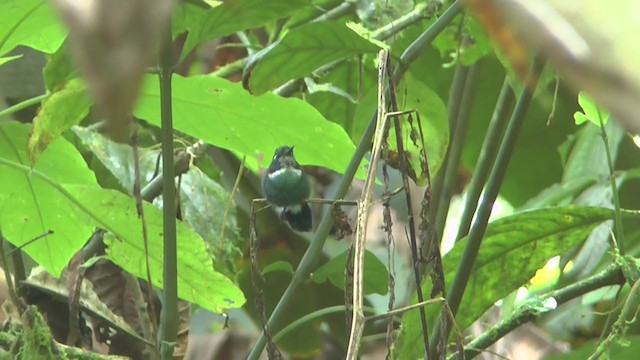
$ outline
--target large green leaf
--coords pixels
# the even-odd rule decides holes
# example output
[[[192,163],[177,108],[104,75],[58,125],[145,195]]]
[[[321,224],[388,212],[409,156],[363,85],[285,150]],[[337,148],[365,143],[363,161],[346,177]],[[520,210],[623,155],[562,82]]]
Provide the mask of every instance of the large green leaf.
[[[250,74],[249,87],[254,94],[260,94],[270,90],[284,83],[288,80],[308,75],[322,65],[344,58],[364,53],[376,53],[380,50],[379,46],[362,37],[343,23],[339,21],[324,21],[310,23],[291,30],[282,39],[255,55],[253,60],[255,65]]]
[[[576,244],[584,240],[597,225],[613,217],[613,211],[605,208],[569,206],[558,208],[550,208],[521,213],[500,219],[489,224],[456,318],[457,327],[461,330],[466,329],[494,303],[526,283],[549,258],[562,253]],[[402,325],[402,332],[396,347],[396,359],[414,359],[423,356],[423,349],[414,345],[420,341],[422,331],[418,314],[414,312],[410,312],[403,316]],[[452,250],[443,257],[446,284],[451,284],[465,248],[467,240],[466,238],[456,244]],[[428,299],[431,289],[430,281],[425,281],[423,292]],[[436,311],[427,311],[432,322]]]
[[[182,175],[180,183],[180,204],[182,212],[182,219],[192,227],[205,241],[210,255],[214,257],[216,270],[231,274],[236,259],[240,252],[237,246],[239,239],[238,228],[236,222],[234,202],[229,203],[229,193],[219,184],[204,174],[198,167],[192,166],[187,173]],[[118,181],[122,188],[131,193],[133,189],[134,170],[133,153],[130,145],[113,142],[102,135],[82,127],[77,126],[72,129],[82,142],[113,175]],[[141,184],[143,189],[153,177],[161,150],[153,150],[139,147],[139,165]],[[156,199],[155,204],[161,205],[161,199]],[[226,218],[225,213],[229,205],[229,209]],[[224,220],[224,235],[222,232]]]
[[[50,229],[54,233],[25,247],[24,251],[51,273],[58,276],[71,258],[84,244],[97,226],[107,230],[112,234],[107,240],[109,257],[115,263],[139,277],[146,278],[141,224],[137,215],[133,199],[117,191],[104,189],[98,186],[93,174],[87,167],[77,150],[62,137],[50,144],[33,168],[29,167],[25,151],[28,127],[14,122],[0,123],[0,181],[0,224],[7,239],[16,245],[21,245]],[[182,222],[178,222],[178,251],[179,297],[198,304],[212,311],[218,312],[225,308],[242,306],[244,300],[242,293],[229,279],[214,271],[202,240],[194,231]],[[149,255],[152,278],[155,285],[162,287],[162,212],[148,203],[144,208],[149,238]]]
[[[247,29],[256,28],[278,19],[286,17],[295,11],[310,5],[310,0],[233,0],[224,2],[213,8],[204,10],[192,5],[184,5],[179,9],[173,29],[174,34],[190,30],[183,48],[182,57],[186,56],[195,46],[204,41],[214,39]]]
[[[68,82],[63,86],[44,100],[34,120],[34,125],[30,133],[27,146],[29,157],[32,163],[35,163],[42,152],[51,142],[72,126],[77,124],[86,117],[89,112],[92,102],[85,85],[80,79],[75,79]]]
[[[56,51],[65,39],[67,32],[61,24],[54,11],[51,6],[51,2],[46,0],[4,0],[0,2],[0,55],[7,53],[13,49],[18,45],[24,45],[46,53],[52,53]]]
[[[251,95],[238,84],[220,78],[209,76],[197,76],[186,78],[174,75],[172,84],[173,88],[173,117],[175,129],[223,148],[245,154],[254,160],[262,161],[262,166],[266,167],[276,147],[286,144],[296,147],[296,158],[303,164],[312,164],[326,167],[338,172],[344,171],[354,151],[355,147],[344,130],[338,125],[328,121],[314,108],[301,100],[292,98],[283,98],[271,93],[255,96]],[[157,76],[148,76],[144,82],[138,104],[134,112],[137,117],[144,119],[155,125],[160,126],[160,99]],[[363,178],[367,173],[362,166],[357,174]]]
[[[23,248],[31,257],[53,274],[58,275],[73,255],[83,244],[91,234],[93,227],[87,223],[87,214],[83,214],[73,202],[75,198],[69,198],[53,185],[74,184],[90,186],[97,186],[95,178],[86,166],[82,158],[71,144],[61,139],[52,143],[49,149],[31,169],[26,152],[26,143],[29,127],[13,122],[0,122],[0,184],[0,221],[5,237],[14,244],[21,245],[51,229],[55,233]]]

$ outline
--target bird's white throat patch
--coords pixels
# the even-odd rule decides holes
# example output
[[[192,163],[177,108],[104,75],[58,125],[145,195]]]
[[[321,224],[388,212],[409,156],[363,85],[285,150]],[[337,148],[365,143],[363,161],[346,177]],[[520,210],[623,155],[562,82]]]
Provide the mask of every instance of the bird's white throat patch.
[[[272,180],[286,175],[294,177],[300,177],[302,173],[302,170],[291,167],[285,167],[287,168],[282,168],[275,171],[271,173],[267,174],[268,178]]]

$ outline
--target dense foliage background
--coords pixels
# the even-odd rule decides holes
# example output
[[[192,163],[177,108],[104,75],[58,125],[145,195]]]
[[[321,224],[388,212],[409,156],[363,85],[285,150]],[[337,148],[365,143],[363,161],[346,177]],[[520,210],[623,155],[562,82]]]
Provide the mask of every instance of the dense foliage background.
[[[638,310],[640,233],[640,164],[637,116],[638,74],[634,22],[627,19],[637,7],[633,2],[574,4],[582,12],[569,14],[566,6],[544,1],[539,8],[512,1],[354,1],[314,0],[145,1],[81,8],[63,0],[0,0],[0,233],[4,250],[0,257],[6,275],[5,312],[8,325],[0,338],[0,355],[10,358],[104,358],[91,352],[143,358],[258,358],[264,347],[269,357],[310,358],[391,358],[486,357],[576,359],[639,353],[635,316]],[[295,145],[295,156],[312,179],[314,199],[374,200],[364,223],[353,202],[336,207],[312,200],[315,230],[307,235],[293,232],[272,208],[262,209],[260,179],[278,145]],[[363,308],[354,308],[352,247],[358,232],[365,238]],[[377,150],[372,139],[378,110],[410,112],[388,120],[380,165],[369,162]],[[352,313],[368,315],[361,339],[350,321]],[[390,53],[387,75],[379,75],[381,49]],[[420,301],[431,300],[425,307],[384,315]],[[358,343],[357,351],[347,353],[350,339]],[[364,185],[376,177],[372,190]]]

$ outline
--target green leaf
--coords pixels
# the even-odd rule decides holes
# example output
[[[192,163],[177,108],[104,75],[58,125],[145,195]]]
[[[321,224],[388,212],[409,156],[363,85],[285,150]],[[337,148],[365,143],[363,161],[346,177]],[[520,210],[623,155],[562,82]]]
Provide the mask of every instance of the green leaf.
[[[0,66],[14,60],[21,58],[24,55],[20,54],[19,55],[4,57],[0,57]]]
[[[584,240],[597,225],[613,217],[613,211],[605,208],[573,206],[550,208],[521,213],[500,219],[489,224],[458,312],[456,319],[458,328],[463,331],[497,301],[528,282],[538,269],[544,265],[548,259],[565,251]],[[403,315],[402,331],[397,344],[395,358],[406,359],[419,358],[424,350],[414,345],[419,341],[422,332],[419,317],[414,311]],[[467,240],[465,238],[454,246],[452,250],[443,257],[446,284],[451,284],[461,259]],[[428,299],[431,289],[430,282],[426,280],[422,291]],[[427,310],[428,315],[437,313]],[[429,317],[433,324],[433,315]]]
[[[359,35],[342,22],[336,21],[324,21],[306,24],[291,30],[282,39],[256,54],[253,60],[255,65],[250,74],[249,83],[249,89],[255,94],[260,94],[270,90],[284,83],[289,80],[307,75],[322,65],[341,59],[363,53],[377,53],[381,48]]]
[[[191,8],[179,10],[180,16],[175,20],[179,23],[173,27],[174,34],[179,33],[185,30],[190,30],[183,47],[182,58],[189,54],[192,49],[201,42],[225,36],[242,30],[260,27],[272,21],[288,16],[297,10],[310,5],[310,0],[235,0],[224,2],[220,5],[204,11],[195,9],[190,5],[184,5]]]
[[[585,122],[590,121],[594,124],[599,127],[600,127],[602,123],[606,125],[610,114],[608,110],[600,107],[584,92],[580,92],[578,96],[578,102],[583,110],[583,112],[575,112],[574,117],[576,125],[579,125]]]
[[[67,46],[63,45],[54,53],[49,56],[46,64],[43,70],[43,76],[46,88],[49,91],[56,91],[58,87],[62,86],[68,81],[78,76],[78,70],[71,60],[68,51]]]
[[[364,279],[363,290],[364,294],[371,294],[375,293],[383,295],[387,293],[387,285],[388,273],[384,264],[370,251],[366,250],[364,262]],[[334,257],[311,274],[311,280],[319,284],[326,282],[328,280],[335,286],[340,289],[344,290],[345,286],[345,273],[347,256],[349,251],[348,250],[335,257]]]
[[[304,99],[311,104],[329,120],[341,125],[350,136],[353,126],[354,114],[358,103],[364,98],[363,93],[364,89],[369,89],[376,86],[377,71],[373,65],[372,57],[363,60],[362,65],[355,59],[348,59],[342,62],[338,65],[321,80],[328,83],[347,93],[357,101],[354,104],[349,98],[332,93],[326,92],[309,93]],[[375,110],[371,109],[370,117]]]
[[[235,260],[241,253],[237,246],[240,238],[235,216],[236,210],[234,202],[229,203],[229,193],[218,183],[207,176],[197,167],[193,166],[182,176],[180,184],[180,204],[182,212],[182,219],[204,238],[209,254],[214,258],[216,270],[220,271],[226,274],[234,273]],[[133,189],[133,177],[134,171],[133,152],[130,145],[117,143],[110,140],[102,135],[82,127],[75,126],[73,130],[83,143],[115,177],[123,189],[131,193]],[[144,148],[138,148],[141,185],[143,189],[153,177],[161,150],[152,150]],[[221,234],[223,221],[225,221],[224,234]],[[154,201],[156,205],[161,205],[161,201]],[[229,209],[225,218],[227,205]]]
[[[53,141],[32,169],[27,165],[26,142],[29,127],[15,122],[0,123],[0,181],[0,223],[8,240],[19,246],[50,229],[55,233],[24,247],[24,251],[53,275],[58,276],[71,258],[84,244],[97,226],[114,234],[106,239],[109,258],[121,267],[139,277],[146,278],[141,227],[133,199],[115,190],[107,190],[98,186],[94,177],[75,148],[63,138]],[[181,298],[198,304],[212,311],[218,312],[225,308],[242,306],[244,300],[243,295],[233,283],[222,275],[213,271],[211,259],[207,255],[202,239],[182,222],[178,222],[178,291]],[[162,212],[148,203],[144,209],[149,237],[149,255],[152,278],[155,285],[162,288]]]
[[[281,260],[278,260],[264,267],[261,272],[262,276],[271,272],[282,271],[280,272],[285,272],[289,274],[293,274],[295,272],[294,271],[293,267],[290,262],[285,261]]]
[[[575,139],[567,156],[562,177],[563,182],[577,178],[596,175],[605,176],[609,175],[609,168],[604,143],[602,139],[601,130],[599,127],[589,126],[581,127],[576,134]],[[618,148],[625,135],[625,131],[620,124],[613,122],[605,125],[609,142],[609,147],[613,161],[615,162],[618,154]]]
[[[430,173],[432,177],[437,173],[445,156],[449,140],[449,131],[447,109],[440,97],[428,86],[422,82],[417,80],[410,74],[406,74],[402,82],[398,85],[396,93],[400,110],[417,110],[420,116],[426,149]],[[413,113],[413,126],[408,125],[407,116],[401,117],[401,125],[403,133],[404,147],[409,154],[411,168],[409,174],[418,185],[426,185],[426,174],[422,174],[420,159],[420,153],[422,149],[416,115]],[[371,87],[356,109],[354,120],[353,138],[357,139],[362,135],[370,119],[372,109],[376,109],[377,87]],[[396,133],[393,126],[388,141],[390,150],[397,152]],[[413,130],[418,136],[418,146],[412,142],[410,134]]]
[[[75,252],[84,244],[93,231],[93,227],[87,224],[86,215],[80,214],[70,199],[64,197],[60,190],[50,184],[78,184],[97,187],[95,176],[87,169],[83,159],[73,146],[63,139],[59,139],[50,144],[48,151],[43,154],[38,162],[31,169],[26,153],[26,143],[29,127],[15,122],[0,122],[0,181],[3,185],[0,189],[0,221],[5,237],[17,246],[21,245],[51,229],[54,233],[25,247],[24,251],[54,275],[59,275]]]
[[[55,13],[51,5],[51,1],[41,0],[4,0],[0,2],[0,55],[4,54],[12,50],[19,45],[24,45],[46,53],[54,53],[59,47],[65,39],[67,32],[62,25]]]
[[[77,124],[86,117],[89,112],[92,102],[84,84],[80,79],[74,79],[65,84],[65,86],[53,93],[44,100],[34,120],[34,125],[31,130],[29,137],[27,146],[29,158],[32,163],[35,163],[40,155],[49,144],[72,126]]]
[[[313,107],[301,100],[292,98],[283,98],[271,93],[255,96],[251,95],[238,84],[220,78],[209,76],[197,76],[186,78],[175,75],[172,80],[174,125],[175,129],[220,147],[247,155],[247,159],[261,162],[263,167],[267,166],[275,148],[284,144],[296,146],[296,157],[300,163],[323,166],[338,172],[344,172],[356,147],[341,127],[328,121]],[[135,116],[160,127],[160,100],[157,76],[147,76],[144,82],[138,103],[134,111]],[[365,167],[361,166],[357,174],[361,179],[366,176]]]
[[[274,335],[286,325],[316,310],[321,306],[320,302],[328,292],[323,293],[318,291],[318,285],[308,282],[304,282],[297,291],[292,294],[290,305],[278,324],[271,328]],[[301,355],[319,351],[322,343],[318,334],[321,323],[319,319],[315,321],[305,323],[292,332],[283,337],[276,342],[278,347],[292,355]],[[264,281],[262,286],[264,306],[267,314],[271,313],[280,300],[292,278],[292,272],[280,271],[269,271],[263,273]],[[245,293],[247,300],[244,309],[257,324],[261,316],[256,312],[256,289],[251,274],[251,262],[244,261],[239,264],[241,268],[238,274],[238,281]],[[284,263],[296,264],[300,258],[289,249],[277,246],[260,252],[260,263],[271,264],[276,263],[280,264]]]

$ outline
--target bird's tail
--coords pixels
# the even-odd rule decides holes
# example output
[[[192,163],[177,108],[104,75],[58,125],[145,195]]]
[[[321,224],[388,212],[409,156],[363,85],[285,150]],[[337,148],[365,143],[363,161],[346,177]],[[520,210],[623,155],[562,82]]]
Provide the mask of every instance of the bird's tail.
[[[311,210],[307,202],[297,206],[288,207],[284,210],[282,215],[284,220],[288,222],[292,229],[298,231],[302,232],[306,232],[311,231],[312,227],[312,217]]]

